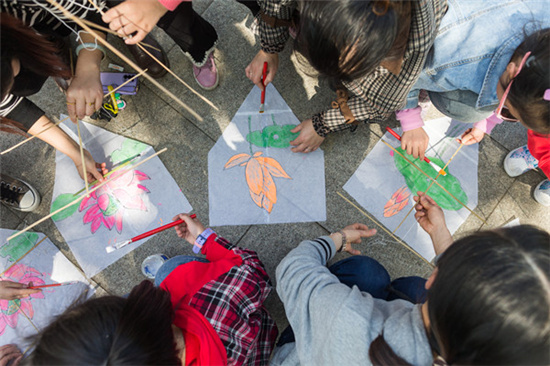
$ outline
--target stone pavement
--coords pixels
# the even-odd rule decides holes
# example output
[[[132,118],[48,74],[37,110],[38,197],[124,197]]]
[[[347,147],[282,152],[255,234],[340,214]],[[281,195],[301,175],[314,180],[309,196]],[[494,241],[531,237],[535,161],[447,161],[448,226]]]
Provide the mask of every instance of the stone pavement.
[[[166,146],[169,151],[159,156],[190,202],[201,221],[208,226],[208,190],[207,159],[208,153],[251,89],[253,84],[244,76],[244,69],[260,48],[249,28],[253,19],[247,8],[235,2],[226,0],[195,0],[195,9],[217,29],[219,36],[218,48],[215,54],[221,77],[219,87],[213,91],[203,92],[193,79],[191,65],[171,39],[159,29],[152,31],[167,53],[173,71],[218,107],[216,111],[197,97],[169,74],[158,81],[193,108],[204,120],[200,123],[175,102],[143,78],[137,95],[124,97],[129,106],[112,122],[86,120],[108,130],[152,145],[158,151]],[[337,194],[380,138],[386,124],[361,125],[355,133],[346,132],[330,135],[321,146],[325,153],[327,216],[326,222],[266,225],[215,227],[216,231],[237,245],[256,250],[274,281],[276,266],[283,257],[302,240],[324,235],[355,222],[363,222],[372,227],[377,227]],[[514,219],[550,230],[550,209],[537,204],[532,197],[533,188],[545,178],[541,171],[533,171],[516,178],[509,178],[502,168],[502,161],[509,151],[526,143],[526,131],[520,124],[504,123],[480,143],[479,153],[479,202],[475,212],[486,220],[486,226],[472,214],[454,236],[481,229],[497,227]],[[55,176],[55,150],[48,145],[36,139],[0,158],[1,171],[29,182],[41,192],[43,201],[36,213],[23,213],[0,206],[0,228],[23,229],[49,213]],[[288,46],[280,56],[280,65],[274,84],[299,119],[303,120],[330,105],[333,94],[325,83],[317,78],[290,50]],[[191,247],[177,237],[173,229],[157,235],[93,278],[98,285],[98,294],[108,293],[122,295],[145,278],[140,271],[141,260],[154,253],[164,253],[170,257],[179,254],[192,254]],[[363,253],[379,260],[389,271],[392,278],[407,275],[428,276],[431,266],[380,230],[379,234],[357,246]],[[65,98],[50,79],[39,93],[31,98],[55,121],[65,111]],[[62,237],[50,219],[33,229],[45,234],[78,266]],[[274,291],[266,304],[282,331],[287,324],[283,307]],[[2,150],[20,141],[22,137],[3,133],[0,145]],[[102,71],[108,71],[108,62],[126,66],[117,56],[110,54],[102,63]],[[110,35],[108,40],[129,56],[121,41]],[[396,126],[397,121],[388,121],[387,125]]]

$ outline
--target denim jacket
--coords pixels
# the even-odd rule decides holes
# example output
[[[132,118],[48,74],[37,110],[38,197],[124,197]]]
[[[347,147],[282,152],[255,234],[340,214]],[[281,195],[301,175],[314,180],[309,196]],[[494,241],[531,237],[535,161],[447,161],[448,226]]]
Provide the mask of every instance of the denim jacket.
[[[498,104],[496,91],[499,78],[506,68],[515,50],[528,35],[540,29],[550,27],[550,0],[448,0],[449,8],[442,20],[436,39],[420,76],[408,95],[406,109],[416,107],[418,103],[418,94],[421,89],[436,92],[445,92],[457,90],[469,90],[479,95],[476,104],[476,109]]]

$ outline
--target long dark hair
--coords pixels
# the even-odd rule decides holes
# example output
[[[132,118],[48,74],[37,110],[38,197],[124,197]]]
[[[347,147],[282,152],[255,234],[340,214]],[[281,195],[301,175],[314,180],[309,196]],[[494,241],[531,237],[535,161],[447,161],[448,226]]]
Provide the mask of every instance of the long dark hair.
[[[531,226],[523,226],[479,232],[457,241],[447,249],[438,262],[438,272],[427,298],[431,326],[445,358],[448,364],[476,364],[491,365],[514,364],[550,364],[550,235],[546,232]]]
[[[368,74],[381,64],[382,60],[402,56],[406,46],[410,27],[412,2],[406,1],[369,1],[363,0],[317,1],[299,1],[299,25],[297,37],[295,43],[295,50],[301,53],[318,72],[336,85],[340,82],[358,79]]]
[[[530,225],[522,225],[517,227],[478,232],[453,243],[439,259],[436,278],[428,292],[427,300],[431,331],[429,336],[434,351],[440,352],[448,364],[491,365],[515,364],[520,365],[550,364],[550,252],[550,234]],[[403,365],[407,363],[392,350],[380,335],[370,346],[369,355],[372,363],[376,365]]]
[[[59,50],[57,46],[44,36],[35,31],[16,18],[6,13],[1,13],[1,18],[0,22],[1,30],[0,34],[1,40],[0,54],[1,56],[1,73],[0,77],[1,95],[2,100],[10,93],[14,80],[14,71],[12,67],[12,60],[16,59],[19,60],[21,67],[41,76],[51,76],[67,78],[71,76],[70,68],[62,61],[58,54]],[[24,135],[24,128],[19,122],[0,116],[0,131],[12,133],[16,133]]]
[[[37,336],[35,349],[31,355],[30,364],[35,365],[74,365],[78,364],[101,365],[180,365],[171,327],[173,314],[169,293],[155,287],[147,279],[133,289],[127,299],[115,296],[106,296],[91,300],[67,310]]]
[[[523,68],[520,72],[514,79],[508,95],[508,99],[511,105],[517,110],[520,115],[518,116],[526,126],[536,132],[543,134],[550,134],[550,101],[543,99],[545,92],[550,89],[550,28],[546,28],[538,31],[528,36],[515,51],[511,61],[519,62],[527,52],[531,52]]]

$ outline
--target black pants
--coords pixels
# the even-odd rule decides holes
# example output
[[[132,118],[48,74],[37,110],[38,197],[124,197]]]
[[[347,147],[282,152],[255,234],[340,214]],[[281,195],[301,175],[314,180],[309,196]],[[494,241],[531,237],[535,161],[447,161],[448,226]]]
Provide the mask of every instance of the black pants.
[[[201,65],[206,61],[206,52],[214,46],[218,39],[217,33],[213,26],[192,9],[192,2],[183,2],[173,11],[168,12],[158,21],[157,26],[164,30],[184,52],[189,54],[196,64]]]

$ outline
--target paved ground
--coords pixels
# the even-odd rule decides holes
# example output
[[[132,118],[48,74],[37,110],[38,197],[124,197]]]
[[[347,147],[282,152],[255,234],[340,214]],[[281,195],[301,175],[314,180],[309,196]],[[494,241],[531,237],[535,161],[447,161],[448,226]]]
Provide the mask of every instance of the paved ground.
[[[198,0],[193,2],[197,11],[213,24],[220,37],[216,58],[221,75],[220,85],[215,91],[201,93],[218,107],[216,111],[191,93],[169,74],[158,81],[187,103],[205,119],[200,123],[149,82],[143,82],[138,95],[126,98],[128,106],[117,119],[107,123],[103,121],[92,122],[106,129],[151,145],[157,150],[167,147],[168,151],[160,157],[192,205],[203,223],[208,224],[208,193],[207,159],[208,153],[253,86],[244,76],[244,69],[260,47],[249,30],[252,18],[245,6],[226,0]],[[273,279],[276,266],[286,253],[304,239],[320,236],[355,222],[372,223],[337,194],[380,138],[384,125],[362,125],[355,134],[345,132],[329,136],[321,147],[325,150],[326,176],[327,221],[314,223],[220,227],[214,229],[238,245],[257,250]],[[514,179],[507,176],[502,167],[502,162],[508,151],[526,143],[526,131],[518,124],[505,124],[497,127],[490,138],[485,138],[480,145],[479,168],[479,203],[475,211],[486,220],[487,226],[471,215],[456,235],[485,228],[497,227],[519,217],[521,223],[536,224],[550,231],[550,210],[532,200],[532,190],[544,177],[541,171],[533,171]],[[48,214],[52,196],[55,171],[55,151],[43,142],[35,140],[0,158],[2,172],[24,179],[34,185],[42,193],[43,201],[36,213],[22,213],[0,206],[0,228],[20,229]],[[301,121],[314,113],[330,105],[334,94],[290,53],[288,47],[280,58],[279,71],[274,84]],[[162,252],[168,255],[192,254],[189,246],[177,238],[172,230],[156,236],[93,278],[98,285],[98,293],[125,294],[144,278],[140,270],[141,261],[150,254]],[[363,242],[359,249],[378,260],[387,267],[392,277],[407,275],[429,275],[430,266],[385,234],[380,234]],[[191,64],[169,38],[160,29],[153,32],[168,54],[172,70],[198,91],[191,73]],[[31,98],[55,120],[65,111],[65,100],[53,82],[48,81],[40,93]],[[48,220],[34,229],[45,234],[76,264],[66,244],[52,221]],[[269,298],[268,306],[281,329],[287,325],[282,306],[275,293]],[[16,143],[21,137],[3,133],[0,145],[2,150]],[[105,72],[109,62],[125,65],[119,58],[111,54],[103,63]],[[128,54],[120,41],[110,36],[109,41]]]

